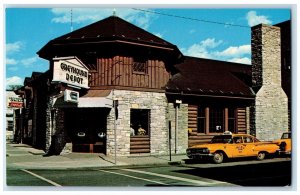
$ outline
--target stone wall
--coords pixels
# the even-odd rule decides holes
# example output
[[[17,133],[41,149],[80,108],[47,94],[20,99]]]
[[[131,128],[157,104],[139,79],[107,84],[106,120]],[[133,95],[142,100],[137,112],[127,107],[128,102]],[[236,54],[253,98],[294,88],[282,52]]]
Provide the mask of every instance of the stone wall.
[[[66,153],[67,153],[71,152],[72,146],[70,144],[66,146],[66,140],[65,138],[66,134],[65,130],[66,132],[64,121],[64,115],[65,117],[64,110],[61,108],[57,108],[53,107],[53,104],[54,98],[50,96],[48,99],[47,103],[46,114],[46,150],[48,154],[60,154],[61,152]]]
[[[116,124],[117,156],[130,156],[130,113],[131,109],[150,109],[150,140],[151,155],[155,155],[168,154],[169,150],[168,133],[168,126],[169,116],[171,121],[175,120],[174,109],[173,105],[167,103],[167,99],[165,93],[132,91],[122,90],[113,90],[113,98],[117,99],[119,100],[118,113],[118,119],[116,120]],[[188,141],[187,136],[187,105],[182,105],[179,112],[179,116],[180,120],[185,122],[179,122],[178,135],[179,138],[178,143],[178,152],[182,152],[186,149]],[[114,110],[112,108],[107,120],[107,155],[114,155],[115,146],[114,133]],[[172,110],[169,114],[169,109]]]
[[[252,27],[252,73],[253,87],[257,92],[255,102],[251,109],[254,113],[251,115],[255,118],[251,120],[251,132],[255,132],[256,138],[263,140],[271,140],[279,138],[283,132],[288,131],[288,99],[281,86],[281,67],[280,36],[280,28],[262,24]]]
[[[176,110],[173,103],[169,103],[168,106],[168,118],[171,122],[171,132],[172,138],[171,143],[172,153],[182,154],[186,154],[185,153],[188,146],[188,104],[181,104],[178,108],[178,123],[177,138],[176,140],[175,134],[175,130],[176,122],[175,118],[176,118],[175,110]],[[176,153],[175,151],[175,145],[177,145]]]

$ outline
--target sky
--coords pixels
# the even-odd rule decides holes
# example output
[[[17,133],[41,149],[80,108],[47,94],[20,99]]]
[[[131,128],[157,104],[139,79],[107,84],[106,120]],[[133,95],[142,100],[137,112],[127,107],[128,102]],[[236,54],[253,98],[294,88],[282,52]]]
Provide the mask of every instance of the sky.
[[[76,6],[63,7],[58,5],[57,6],[40,8],[36,6],[28,7],[19,7],[9,6],[4,8],[4,23],[5,43],[4,48],[5,56],[5,65],[6,87],[12,85],[22,85],[25,77],[31,77],[32,72],[46,72],[49,68],[49,62],[38,57],[37,53],[46,43],[55,38],[70,32],[71,29],[75,30],[110,16],[114,13],[119,17],[157,36],[177,46],[184,55],[247,64],[251,64],[251,26],[263,23],[272,25],[291,19],[291,10],[288,6],[282,7],[266,7],[260,8],[251,6],[235,7],[213,7],[205,8],[200,6],[185,8],[168,8],[142,7],[134,8],[127,5],[125,9],[119,6],[114,7],[96,7],[90,8],[86,6],[83,8]],[[72,14],[72,24],[71,21],[71,12]]]

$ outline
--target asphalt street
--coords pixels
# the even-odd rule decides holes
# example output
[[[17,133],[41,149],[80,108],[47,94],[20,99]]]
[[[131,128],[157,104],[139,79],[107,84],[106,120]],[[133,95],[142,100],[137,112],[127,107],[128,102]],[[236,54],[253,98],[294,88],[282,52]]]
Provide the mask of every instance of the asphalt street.
[[[295,186],[293,182],[295,163],[292,167],[293,162],[290,156],[272,157],[259,161],[254,158],[249,158],[233,159],[220,164],[215,164],[210,161],[200,161],[188,160],[185,155],[178,155],[173,157],[173,161],[170,163],[168,156],[151,156],[119,157],[117,166],[109,157],[96,154],[84,154],[74,153],[47,157],[43,157],[43,151],[36,150],[26,145],[7,145],[6,150],[6,170],[4,184],[6,190],[32,190],[48,188],[53,189],[68,189],[71,187],[89,187],[93,189],[108,190],[118,188],[118,189],[127,190],[144,187],[159,188],[172,188],[177,187],[181,189],[190,188],[194,190],[200,188],[209,188],[230,187],[224,189],[239,189],[243,187],[264,187],[274,189],[274,188],[288,190]]]
[[[203,164],[190,164],[171,166],[127,166],[103,168],[52,169],[22,169],[10,167],[7,171],[7,184],[8,188],[12,187],[18,191],[18,186],[57,186],[55,187],[68,186],[95,187],[186,187],[234,187],[248,186],[255,187],[289,187],[292,183],[291,176],[292,178],[291,161],[282,161],[275,159],[263,163],[256,161],[256,163],[241,163],[241,165],[237,165],[237,162],[231,162],[225,163],[221,166],[208,164],[208,167]]]

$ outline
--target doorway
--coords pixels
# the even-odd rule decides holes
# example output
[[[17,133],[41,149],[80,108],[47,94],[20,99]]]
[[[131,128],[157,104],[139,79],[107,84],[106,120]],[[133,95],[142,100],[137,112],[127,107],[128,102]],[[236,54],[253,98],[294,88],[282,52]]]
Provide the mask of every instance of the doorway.
[[[106,154],[106,145],[107,123],[107,117],[110,110],[106,108],[69,108],[71,109],[66,109],[65,114],[66,112],[65,119],[66,127],[68,135],[71,140],[72,144],[72,152],[91,153],[102,153]]]

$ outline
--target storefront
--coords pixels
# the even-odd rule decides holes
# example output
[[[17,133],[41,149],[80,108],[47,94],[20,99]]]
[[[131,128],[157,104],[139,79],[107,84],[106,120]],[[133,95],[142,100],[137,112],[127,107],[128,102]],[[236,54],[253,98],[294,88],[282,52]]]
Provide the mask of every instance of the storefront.
[[[227,131],[232,131],[236,133],[250,133],[255,134],[252,124],[256,123],[252,109],[258,96],[252,88],[252,75],[259,70],[247,65],[183,56],[176,46],[133,25],[116,16],[112,16],[75,31],[59,37],[48,42],[38,53],[39,57],[49,60],[50,69],[39,78],[33,78],[33,101],[29,104],[31,111],[33,140],[43,142],[45,151],[50,151],[54,146],[57,154],[64,152],[74,152],[103,153],[109,156],[115,155],[124,156],[145,154],[156,155],[168,154],[170,150],[174,153],[184,153],[188,145],[209,142],[212,136]],[[46,113],[43,119],[41,112]],[[284,122],[288,120],[285,114]],[[267,115],[271,116],[265,108]],[[282,89],[278,84],[277,88]]]

